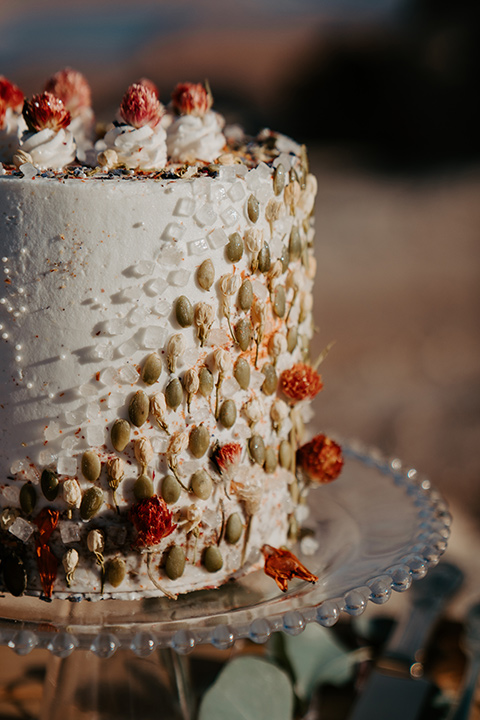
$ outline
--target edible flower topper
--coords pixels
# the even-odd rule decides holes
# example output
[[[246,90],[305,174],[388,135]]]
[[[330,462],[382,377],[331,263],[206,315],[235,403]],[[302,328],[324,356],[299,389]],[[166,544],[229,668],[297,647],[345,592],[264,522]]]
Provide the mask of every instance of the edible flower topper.
[[[238,443],[234,442],[230,442],[222,446],[217,446],[212,453],[212,459],[221,474],[229,475],[237,468],[240,462],[242,450],[242,446]]]
[[[134,526],[137,532],[137,536],[134,546],[138,548],[148,548],[159,544],[161,540],[169,535],[175,530],[176,526],[172,520],[172,512],[168,508],[163,498],[154,495],[135,504],[130,511],[130,519]]]
[[[0,109],[3,103],[4,109],[10,108],[19,113],[21,112],[24,100],[24,96],[20,88],[1,75],[0,76]]]
[[[137,129],[145,126],[156,127],[160,121],[163,113],[163,106],[159,101],[156,92],[150,87],[145,84],[135,83],[128,88],[122,100],[120,107],[120,116],[125,123]]]
[[[6,106],[3,100],[0,97],[0,128],[2,128],[6,115]]]
[[[319,434],[310,441],[299,448],[297,452],[297,466],[301,468],[311,480],[319,484],[325,484],[331,482],[337,478],[341,471],[344,464],[341,447],[334,441],[323,434]]]
[[[26,100],[23,109],[23,115],[28,127],[31,132],[38,132],[47,128],[57,132],[62,129],[67,128],[71,121],[71,114],[65,107],[63,101],[48,91],[33,96],[31,100]]]
[[[179,115],[190,115],[202,117],[211,109],[213,102],[213,98],[210,89],[199,83],[185,82],[187,83],[179,83],[174,90],[172,94],[172,105]]]
[[[56,510],[48,508],[43,508],[34,520],[38,528],[38,535],[35,542],[35,549],[39,574],[42,588],[46,597],[50,600],[53,590],[53,586],[57,575],[58,561],[48,544],[50,538],[58,523],[60,513]]]
[[[288,581],[295,577],[313,583],[318,582],[318,577],[311,573],[296,557],[293,553],[283,547],[278,549],[266,544],[261,550],[265,560],[264,571],[266,574],[274,579],[280,589],[284,592],[288,590]]]
[[[321,377],[313,367],[305,363],[296,363],[290,368],[283,371],[280,376],[280,386],[284,394],[293,402],[297,402],[306,399],[312,399],[320,392],[323,387]]]
[[[62,101],[66,109],[70,112],[72,117],[79,115],[83,109],[91,107],[91,92],[90,87],[84,75],[78,71],[71,68],[65,68],[52,76],[45,84],[45,91],[51,93]]]

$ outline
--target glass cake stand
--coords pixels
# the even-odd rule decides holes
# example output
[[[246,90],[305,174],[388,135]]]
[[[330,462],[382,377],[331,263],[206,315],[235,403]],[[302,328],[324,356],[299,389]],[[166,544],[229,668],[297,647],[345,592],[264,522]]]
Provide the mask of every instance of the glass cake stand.
[[[47,603],[34,598],[0,598],[0,641],[23,655],[38,647],[51,650],[41,720],[100,720],[143,717],[189,720],[194,717],[189,692],[188,669],[185,656],[198,645],[210,644],[225,650],[241,637],[263,644],[276,631],[298,635],[310,621],[329,627],[336,623],[342,611],[354,616],[363,613],[369,601],[384,604],[394,591],[404,591],[438,562],[447,545],[451,519],[446,502],[425,477],[396,458],[389,459],[357,442],[343,443],[345,466],[339,481],[313,490],[309,496],[310,515],[306,524],[318,542],[318,550],[304,556],[298,546],[293,552],[320,579],[314,585],[298,580],[291,581],[285,594],[261,570],[215,590],[194,592],[175,601],[164,598],[130,601],[73,602],[57,600]],[[153,714],[140,704],[145,702],[145,694],[132,688],[143,681],[154,694]],[[134,697],[143,698],[135,706]]]

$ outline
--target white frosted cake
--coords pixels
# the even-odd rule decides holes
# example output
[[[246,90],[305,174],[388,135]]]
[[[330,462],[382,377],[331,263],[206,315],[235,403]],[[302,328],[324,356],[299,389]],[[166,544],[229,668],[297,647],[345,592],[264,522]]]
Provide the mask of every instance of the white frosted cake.
[[[1,548],[0,585],[10,592],[71,599],[170,596],[219,585],[261,564],[263,547],[281,548],[295,535],[304,511],[304,486],[295,474],[295,461],[311,399],[323,387],[319,375],[308,361],[308,344],[312,334],[312,288],[314,271],[312,214],[317,183],[308,170],[305,149],[281,135],[266,130],[253,141],[235,129],[225,130],[204,87],[187,84],[178,87],[167,110],[146,81],[131,87],[124,98],[117,119],[96,143],[87,140],[93,123],[83,92],[81,132],[60,91],[77,92],[79,85],[71,70],[49,81],[49,91],[24,103],[23,115],[11,109],[6,127],[6,100],[0,92],[0,147],[9,148],[0,171],[0,235],[3,287],[0,297],[0,478]],[[338,446],[324,437],[322,469],[314,468],[310,476],[320,482],[335,478],[342,466]]]

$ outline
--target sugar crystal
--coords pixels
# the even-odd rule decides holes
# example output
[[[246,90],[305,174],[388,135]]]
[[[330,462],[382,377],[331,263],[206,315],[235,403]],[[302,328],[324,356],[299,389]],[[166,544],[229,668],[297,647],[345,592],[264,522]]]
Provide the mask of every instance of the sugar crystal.
[[[150,275],[155,271],[156,263],[152,260],[140,260],[134,267],[134,272],[137,277],[141,277],[145,276]]]
[[[180,240],[183,236],[185,232],[185,226],[178,223],[169,223],[162,234],[162,239],[169,241],[176,240]]]
[[[265,284],[264,284],[258,280],[254,280],[252,283],[252,287],[254,294],[257,298],[263,302],[267,300],[269,293],[268,289]]]
[[[115,368],[110,366],[102,370],[99,379],[102,384],[107,387],[110,387],[119,381],[118,372]]]
[[[46,442],[51,441],[55,439],[59,436],[60,432],[60,424],[54,421],[51,421],[47,426],[44,431],[44,438]]]
[[[228,398],[231,397],[240,391],[240,386],[235,378],[231,377],[226,379],[222,384],[221,390],[223,395]]]
[[[30,163],[25,163],[19,166],[19,168],[25,178],[30,179],[34,178],[38,173],[38,172],[34,165]]]
[[[97,419],[99,415],[99,406],[97,402],[91,402],[87,404],[86,409],[86,415],[88,419],[93,420]]]
[[[219,167],[219,179],[223,182],[232,182],[236,179],[237,175],[236,166],[231,165],[229,166],[223,166]]]
[[[208,243],[212,249],[218,249],[225,246],[228,242],[228,238],[226,234],[223,229],[218,228],[210,232],[208,236]]]
[[[127,317],[127,325],[131,327],[143,324],[148,314],[148,309],[144,307],[139,306],[133,308]]]
[[[188,283],[190,276],[190,272],[183,269],[178,269],[180,270],[171,271],[168,276],[168,284],[178,287],[185,287]]]
[[[109,335],[114,336],[123,333],[125,330],[125,320],[122,318],[111,318],[104,323],[103,328],[103,332]]]
[[[13,535],[23,542],[27,542],[33,533],[34,529],[32,525],[28,521],[21,517],[17,517],[13,523],[8,527],[8,531]]]
[[[119,376],[121,384],[134,384],[139,381],[139,376],[138,372],[135,367],[129,364],[125,364],[119,371]]]
[[[74,457],[64,456],[60,456],[57,461],[57,472],[62,475],[75,476],[77,472],[77,459]]]
[[[13,474],[17,474],[23,472],[27,469],[28,465],[28,461],[22,459],[20,460],[15,460],[10,467],[10,472]]]
[[[283,151],[273,162],[273,166],[276,167],[281,163],[287,172],[290,170],[293,165],[295,160],[295,156],[287,153]]]
[[[143,335],[143,340],[142,345],[147,349],[156,349],[164,345],[167,335],[167,330],[165,327],[154,325],[145,327]]]
[[[118,353],[123,357],[127,356],[130,357],[139,349],[139,345],[137,341],[133,338],[129,338],[129,339],[122,343],[117,349]]]
[[[209,194],[209,198],[212,203],[216,204],[220,204],[224,200],[226,196],[226,192],[225,187],[216,183],[212,183],[210,187]]]
[[[181,261],[183,257],[182,252],[178,249],[174,243],[165,246],[161,251],[157,259],[157,263],[161,265],[178,265]]]
[[[146,293],[151,296],[156,296],[164,292],[167,285],[167,281],[163,278],[157,277],[147,282],[144,287]]]
[[[217,215],[210,204],[205,204],[198,210],[195,216],[195,220],[200,226],[213,225],[217,219]]]
[[[70,436],[66,436],[62,441],[61,445],[64,450],[68,452],[71,452],[78,444],[78,440],[75,436],[71,435]]]
[[[122,289],[118,294],[117,297],[118,302],[123,303],[127,302],[131,302],[140,298],[143,293],[141,288],[137,286],[131,286]]]
[[[230,337],[226,330],[219,328],[212,328],[208,335],[207,344],[213,347],[222,346],[229,342]]]
[[[193,192],[195,196],[200,197],[207,197],[209,194],[210,185],[212,181],[208,178],[203,177],[194,180],[193,185]]]
[[[259,202],[265,205],[272,196],[272,190],[269,184],[262,184],[257,191],[256,196]]]
[[[78,387],[77,391],[80,396],[85,398],[92,397],[96,397],[98,393],[98,389],[96,385],[92,382],[88,382]]]
[[[250,387],[254,390],[259,390],[265,380],[265,375],[261,372],[257,370],[253,369],[251,372]]]
[[[162,454],[166,452],[169,444],[169,438],[166,437],[164,438],[160,436],[154,436],[151,440],[152,447],[155,453],[162,453]]]
[[[166,315],[170,312],[171,308],[171,304],[165,298],[161,298],[154,307],[154,312],[158,315],[162,317]]]
[[[91,446],[102,446],[105,441],[105,427],[102,425],[88,425],[86,429],[86,435],[87,443]]]
[[[209,246],[205,238],[199,238],[199,239],[192,241],[187,244],[188,254],[191,255],[199,255],[209,250]]]
[[[64,416],[66,424],[72,426],[76,426],[81,425],[84,419],[85,415],[83,408],[81,408],[74,411],[66,411]]]
[[[228,193],[229,198],[234,202],[237,202],[241,200],[245,197],[245,190],[243,185],[240,181],[236,181],[229,190]]]
[[[92,354],[94,359],[105,360],[111,360],[113,356],[114,348],[112,342],[107,340],[99,342],[93,349]]]
[[[174,215],[182,217],[188,217],[192,216],[195,210],[195,201],[191,198],[182,198],[178,200],[173,213]]]
[[[40,466],[49,466],[55,463],[57,456],[48,450],[43,450],[39,451],[38,459]]]
[[[236,223],[237,223],[239,219],[239,215],[237,211],[233,206],[230,206],[221,212],[220,216],[223,222],[226,227],[230,227]]]
[[[79,542],[81,538],[79,525],[71,521],[60,521],[58,525],[61,539],[65,545],[75,542]]]
[[[110,409],[114,409],[120,407],[124,402],[124,396],[119,393],[113,392],[108,395],[107,402],[107,407]]]
[[[18,504],[19,500],[20,488],[15,486],[6,485],[3,490],[3,495],[7,502],[13,504]]]

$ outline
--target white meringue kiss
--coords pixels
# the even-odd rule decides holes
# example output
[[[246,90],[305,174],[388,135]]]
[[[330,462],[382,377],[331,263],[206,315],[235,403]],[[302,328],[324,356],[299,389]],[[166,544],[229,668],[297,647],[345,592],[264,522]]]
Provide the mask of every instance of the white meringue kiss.
[[[167,158],[166,135],[164,128],[160,124],[153,128],[146,126],[137,129],[129,125],[123,125],[115,126],[106,133],[103,142],[105,149],[113,149],[117,154],[119,163],[131,169],[158,170],[165,168]]]

